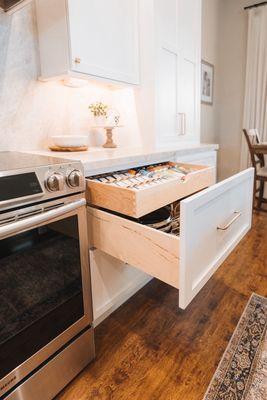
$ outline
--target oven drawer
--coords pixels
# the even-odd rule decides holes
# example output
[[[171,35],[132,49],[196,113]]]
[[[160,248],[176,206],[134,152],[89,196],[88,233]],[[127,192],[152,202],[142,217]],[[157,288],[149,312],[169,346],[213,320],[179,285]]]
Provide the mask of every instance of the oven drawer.
[[[182,182],[179,178],[175,178],[158,183],[150,187],[144,188],[138,190],[134,188],[126,188],[114,186],[107,183],[97,182],[92,179],[87,179],[87,200],[90,205],[96,206],[125,215],[138,218],[160,208],[177,200],[199,191],[215,183],[215,167],[176,163],[181,167],[189,168],[192,170]]]
[[[163,281],[179,289],[179,306],[184,310],[199,291],[251,227],[254,170],[251,168],[181,201],[180,228],[180,236],[176,236],[162,232],[108,212],[88,207],[88,221],[90,245]]]

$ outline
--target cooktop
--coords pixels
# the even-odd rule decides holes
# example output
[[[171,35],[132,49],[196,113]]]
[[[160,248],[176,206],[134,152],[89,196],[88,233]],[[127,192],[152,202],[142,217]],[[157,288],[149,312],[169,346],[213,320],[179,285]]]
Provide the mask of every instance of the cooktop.
[[[17,152],[9,151],[0,152],[0,171],[9,171],[23,169],[27,168],[46,167],[59,165],[66,164],[70,164],[75,163],[75,160],[70,160],[62,158],[53,157],[47,156],[28,153]]]

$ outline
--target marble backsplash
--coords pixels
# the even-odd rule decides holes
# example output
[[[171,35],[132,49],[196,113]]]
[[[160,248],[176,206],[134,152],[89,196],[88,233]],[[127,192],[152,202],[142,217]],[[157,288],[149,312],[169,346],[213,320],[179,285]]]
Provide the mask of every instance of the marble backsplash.
[[[103,132],[90,129],[92,123],[88,107],[91,102],[98,101],[103,101],[118,109],[123,117],[124,128],[118,129],[115,138],[118,144],[122,146],[137,146],[141,145],[140,132],[136,114],[134,93],[130,87],[114,91],[103,85],[91,82],[87,86],[80,88],[71,88],[64,86],[62,82],[39,82],[38,77],[40,72],[37,29],[34,3],[31,3],[11,16],[0,13],[0,151],[7,150],[34,150],[43,149],[47,147],[51,135],[74,134],[88,134],[90,146],[101,145],[104,140]]]

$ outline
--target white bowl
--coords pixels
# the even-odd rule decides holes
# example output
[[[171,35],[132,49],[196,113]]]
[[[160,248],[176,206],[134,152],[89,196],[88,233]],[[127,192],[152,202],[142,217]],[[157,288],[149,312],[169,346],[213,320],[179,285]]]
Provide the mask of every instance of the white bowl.
[[[52,136],[53,145],[55,146],[62,147],[78,147],[87,146],[88,144],[88,136],[70,135],[61,135],[57,136]]]

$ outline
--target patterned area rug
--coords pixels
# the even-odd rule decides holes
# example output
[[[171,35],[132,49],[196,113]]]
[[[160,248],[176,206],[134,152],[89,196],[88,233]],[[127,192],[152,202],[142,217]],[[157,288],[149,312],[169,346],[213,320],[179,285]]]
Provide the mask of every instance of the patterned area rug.
[[[250,299],[234,333],[212,380],[205,396],[203,400],[267,400],[267,302],[267,298],[253,294]]]

